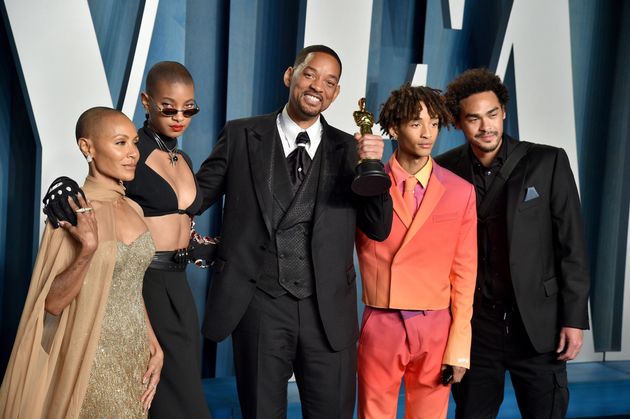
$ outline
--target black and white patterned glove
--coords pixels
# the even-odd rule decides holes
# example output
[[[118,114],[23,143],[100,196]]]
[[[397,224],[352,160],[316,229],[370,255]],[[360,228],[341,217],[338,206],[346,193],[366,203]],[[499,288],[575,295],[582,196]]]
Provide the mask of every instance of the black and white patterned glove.
[[[72,179],[68,177],[62,176],[53,181],[43,199],[44,206],[43,211],[47,218],[54,228],[59,227],[59,221],[66,221],[75,226],[77,225],[77,216],[68,203],[67,198],[70,196],[78,207],[81,207],[76,194],[80,193],[85,200],[85,195],[77,183]]]

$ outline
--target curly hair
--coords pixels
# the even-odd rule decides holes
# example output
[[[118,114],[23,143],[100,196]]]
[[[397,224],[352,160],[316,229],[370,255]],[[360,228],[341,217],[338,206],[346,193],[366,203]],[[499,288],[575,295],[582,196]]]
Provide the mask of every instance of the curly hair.
[[[378,122],[381,127],[382,134],[388,134],[390,128],[399,127],[400,125],[418,118],[422,109],[421,103],[424,103],[430,116],[439,119],[439,129],[443,126],[449,126],[449,123],[453,123],[453,119],[447,107],[440,90],[429,87],[421,86],[411,86],[410,83],[406,83],[397,90],[392,91],[386,101],[382,106]]]
[[[509,98],[508,90],[499,77],[485,68],[468,69],[457,77],[448,85],[445,93],[446,103],[455,120],[459,119],[460,107],[460,101],[474,94],[484,92],[490,91],[494,92],[498,99],[500,104],[505,107],[507,105]]]

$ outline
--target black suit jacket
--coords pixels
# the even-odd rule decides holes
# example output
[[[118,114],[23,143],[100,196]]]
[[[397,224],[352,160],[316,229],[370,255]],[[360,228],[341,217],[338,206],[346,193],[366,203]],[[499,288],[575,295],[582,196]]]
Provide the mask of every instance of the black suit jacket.
[[[202,211],[225,195],[222,227],[212,281],[207,300],[203,333],[209,338],[216,341],[222,340],[235,329],[253,296],[262,267],[264,255],[272,239],[272,147],[282,147],[276,124],[277,113],[232,121],[226,124],[213,151],[196,175],[204,200]],[[392,217],[392,202],[389,193],[368,199],[356,197],[350,190],[357,161],[356,142],[353,137],[327,124],[322,116],[323,133],[320,145],[321,169],[314,214],[312,237],[312,259],[315,277],[315,291],[320,314],[328,341],[334,350],[341,350],[354,343],[358,336],[355,271],[352,259],[356,225],[374,240],[384,240],[390,232]]]
[[[527,154],[515,168],[505,186],[507,190],[507,227],[511,277],[517,304],[526,329],[534,348],[540,353],[552,351],[556,346],[560,326],[588,329],[588,314],[587,305],[590,283],[587,256],[578,192],[565,150],[533,143]],[[472,183],[473,173],[469,145],[465,144],[435,158],[438,163]],[[534,187],[538,197],[526,200],[528,189]],[[505,135],[504,139],[515,145],[518,141]],[[480,297],[479,291],[474,298]],[[530,197],[534,195],[530,190]]]

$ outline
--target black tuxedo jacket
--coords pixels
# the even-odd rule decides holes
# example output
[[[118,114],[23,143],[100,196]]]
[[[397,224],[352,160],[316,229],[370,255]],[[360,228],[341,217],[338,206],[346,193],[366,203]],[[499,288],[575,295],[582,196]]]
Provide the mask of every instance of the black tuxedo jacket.
[[[588,328],[588,317],[589,271],[578,192],[566,153],[562,149],[533,143],[527,154],[515,168],[505,186],[507,190],[507,211],[506,215],[511,277],[517,304],[528,335],[535,349],[540,353],[552,351],[556,346],[560,327]],[[438,163],[472,183],[473,175],[470,146],[465,144],[435,158]],[[516,140],[504,135],[504,140],[517,144]],[[477,291],[476,300],[482,295]]]
[[[272,173],[273,147],[282,147],[276,124],[277,113],[231,121],[226,124],[214,149],[196,175],[204,200],[202,211],[223,196],[225,197],[222,226],[212,280],[207,301],[203,332],[210,339],[218,341],[229,335],[237,326],[254,294],[267,247],[273,243],[272,230],[273,184]],[[357,159],[356,142],[353,137],[331,126],[321,117],[324,131],[318,151],[321,155],[321,168],[312,228],[312,259],[315,277],[315,292],[320,315],[329,343],[334,350],[341,350],[354,343],[358,336],[355,271],[353,260],[354,239],[357,225],[369,236],[377,241],[386,239],[391,228],[392,214],[392,202],[389,193],[371,198],[360,198],[352,193],[350,187],[355,174]]]

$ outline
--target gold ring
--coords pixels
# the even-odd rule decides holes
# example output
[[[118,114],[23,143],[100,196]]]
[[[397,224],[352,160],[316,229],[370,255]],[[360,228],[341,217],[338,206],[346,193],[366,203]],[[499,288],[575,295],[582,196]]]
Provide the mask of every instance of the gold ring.
[[[88,212],[93,210],[93,208],[89,207],[83,207],[76,210],[74,211],[77,213],[83,213]]]

